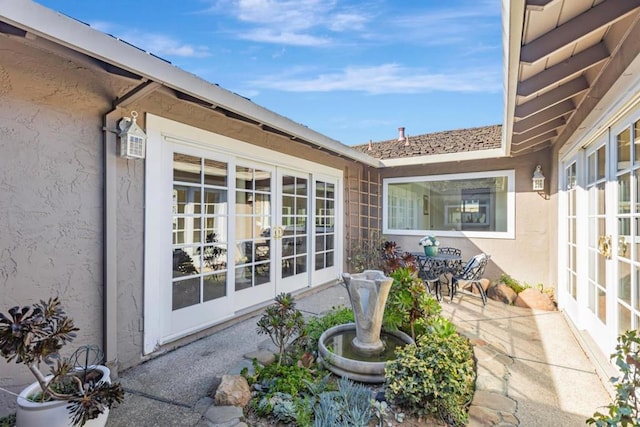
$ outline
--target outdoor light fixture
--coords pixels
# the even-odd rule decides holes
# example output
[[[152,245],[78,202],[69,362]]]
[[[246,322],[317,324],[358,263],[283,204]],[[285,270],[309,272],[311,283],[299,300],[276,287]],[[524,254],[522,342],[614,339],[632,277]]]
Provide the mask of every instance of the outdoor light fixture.
[[[146,133],[136,124],[136,119],[139,114],[135,111],[131,111],[131,118],[127,117],[123,117],[118,124],[119,130],[118,134],[120,145],[120,156],[127,159],[144,159],[145,157]]]
[[[544,192],[544,184],[545,178],[543,174],[542,173],[541,166],[537,165],[535,169],[533,174],[532,181],[533,191],[535,191],[540,192],[538,193]]]

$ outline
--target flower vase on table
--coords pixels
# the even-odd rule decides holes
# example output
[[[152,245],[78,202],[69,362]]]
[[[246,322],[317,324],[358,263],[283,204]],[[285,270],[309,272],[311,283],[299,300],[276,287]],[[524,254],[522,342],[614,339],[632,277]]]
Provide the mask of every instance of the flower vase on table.
[[[426,256],[428,257],[432,257],[437,255],[438,251],[438,247],[436,246],[424,246],[424,251]]]
[[[436,256],[438,252],[438,247],[440,243],[435,236],[428,235],[420,239],[419,244],[421,246],[423,246],[424,250],[426,256]]]

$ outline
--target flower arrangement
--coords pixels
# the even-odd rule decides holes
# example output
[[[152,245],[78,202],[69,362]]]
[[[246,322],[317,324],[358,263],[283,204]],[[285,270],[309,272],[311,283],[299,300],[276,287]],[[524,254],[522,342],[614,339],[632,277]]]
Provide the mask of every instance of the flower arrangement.
[[[434,236],[430,235],[427,235],[419,240],[419,245],[428,247],[433,246],[439,246],[440,244],[439,240]]]

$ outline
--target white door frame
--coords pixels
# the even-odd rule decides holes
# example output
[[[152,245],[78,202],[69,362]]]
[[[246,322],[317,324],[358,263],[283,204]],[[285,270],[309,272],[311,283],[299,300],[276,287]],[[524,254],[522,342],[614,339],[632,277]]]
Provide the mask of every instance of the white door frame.
[[[147,145],[145,167],[145,245],[144,270],[144,326],[143,353],[148,354],[157,350],[161,345],[224,321],[236,315],[234,289],[230,287],[233,282],[233,262],[228,262],[228,304],[213,316],[194,323],[194,326],[175,333],[166,323],[172,321],[165,315],[170,305],[166,281],[172,276],[165,273],[166,268],[159,268],[160,261],[170,254],[171,240],[171,213],[169,208],[172,204],[171,191],[163,191],[172,187],[171,164],[167,163],[164,152],[168,143],[179,143],[210,156],[221,156],[229,160],[229,170],[235,171],[236,162],[253,162],[291,169],[307,171],[311,185],[316,177],[325,176],[337,181],[337,194],[336,219],[341,219],[344,200],[342,196],[344,171],[271,150],[148,113],[146,119]],[[335,263],[337,273],[330,278],[335,279],[342,269],[342,254],[343,250],[342,223],[336,226],[336,252],[339,256]],[[314,286],[328,281],[320,274],[312,274],[313,259],[309,259],[308,286]],[[229,180],[230,230],[233,230],[233,223],[235,196],[235,184]],[[311,186],[310,199],[315,194]],[[230,236],[229,249],[234,244]],[[311,207],[310,218],[315,217]],[[313,255],[313,242],[309,251]]]

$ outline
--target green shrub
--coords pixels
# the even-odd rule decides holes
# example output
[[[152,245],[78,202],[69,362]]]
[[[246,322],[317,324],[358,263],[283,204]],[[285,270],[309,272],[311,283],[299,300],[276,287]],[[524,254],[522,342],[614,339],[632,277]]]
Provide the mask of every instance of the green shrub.
[[[298,366],[297,364],[289,365],[279,365],[274,363],[262,368],[258,368],[256,379],[268,396],[274,393],[283,393],[296,396],[306,388],[305,381],[315,381],[313,371],[304,367]]]
[[[299,351],[304,352],[317,353],[318,341],[323,332],[334,326],[354,322],[353,309],[342,306],[334,307],[325,314],[309,319],[305,325],[301,334],[301,338],[298,343],[300,348]]]
[[[422,416],[430,414],[437,415],[450,425],[455,426],[465,425],[468,420],[468,410],[474,391],[475,372],[472,347],[467,339],[455,334],[443,337],[436,334],[427,334],[418,338],[417,345],[408,345],[396,351],[397,359],[388,362],[385,370],[387,399],[397,404],[407,412]]]
[[[607,406],[608,414],[596,412],[593,417],[587,420],[587,424],[599,427],[610,426],[640,426],[640,411],[638,397],[640,386],[640,336],[636,330],[631,330],[619,336],[615,354],[611,355],[620,371],[622,377],[611,377],[611,382],[615,384],[616,397],[613,403]]]
[[[266,308],[264,313],[257,323],[257,329],[259,334],[267,334],[279,350],[278,364],[282,364],[282,360],[286,345],[294,336],[302,331],[304,324],[304,320],[300,311],[295,308],[295,303],[291,294],[287,293],[282,293],[276,296],[274,304]]]
[[[14,427],[16,423],[16,414],[14,413],[7,416],[0,418],[0,427]]]
[[[339,380],[337,391],[324,392],[320,394],[319,399],[314,411],[315,421],[314,425],[318,427],[352,426],[357,427],[365,427],[369,425],[372,415],[371,399],[372,395],[368,388],[361,384],[357,384],[344,377]]]
[[[522,284],[517,280],[512,278],[510,275],[506,274],[502,274],[499,279],[498,283],[503,283],[509,287],[515,292],[518,294],[524,290],[530,287],[530,286],[526,284]]]
[[[427,321],[429,317],[438,315],[441,311],[440,305],[436,299],[428,293],[423,282],[411,268],[400,267],[389,275],[394,279],[385,308],[383,324],[386,329],[394,331],[399,329],[408,334],[414,339],[427,331]]]

